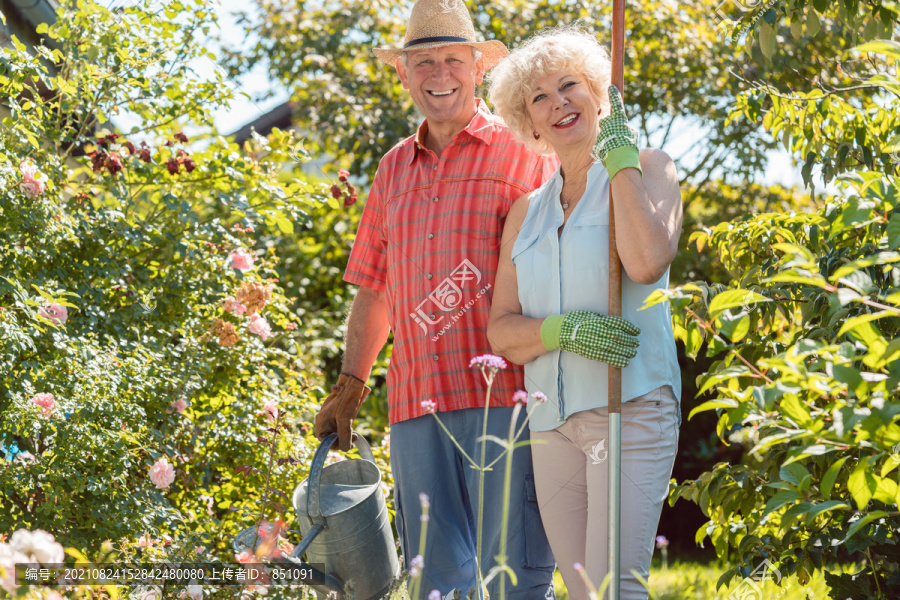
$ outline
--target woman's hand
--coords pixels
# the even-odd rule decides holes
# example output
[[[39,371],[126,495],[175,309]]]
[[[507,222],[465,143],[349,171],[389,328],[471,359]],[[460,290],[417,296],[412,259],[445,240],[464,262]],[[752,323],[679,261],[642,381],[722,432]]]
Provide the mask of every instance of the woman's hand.
[[[628,124],[621,96],[616,86],[610,84],[608,93],[611,107],[611,114],[599,120],[600,130],[592,151],[592,155],[603,163],[608,172],[611,181],[620,170],[627,168],[634,168],[641,171],[637,142],[638,136],[637,131]]]

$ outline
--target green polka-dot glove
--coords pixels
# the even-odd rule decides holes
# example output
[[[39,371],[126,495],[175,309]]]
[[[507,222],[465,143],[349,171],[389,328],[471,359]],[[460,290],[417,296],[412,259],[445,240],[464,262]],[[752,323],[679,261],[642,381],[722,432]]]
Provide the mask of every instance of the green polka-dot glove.
[[[601,315],[588,311],[579,310],[545,318],[540,330],[542,343],[549,350],[559,349],[577,354],[592,360],[604,362],[618,368],[625,368],[636,354],[639,342],[635,336],[640,335],[640,329],[622,317]]]
[[[611,114],[601,119],[599,123],[600,130],[591,155],[600,160],[607,169],[611,181],[621,169],[632,167],[641,171],[637,142],[638,136],[637,131],[629,125],[624,110],[624,106],[619,91],[614,85],[610,85],[608,93],[611,107]]]

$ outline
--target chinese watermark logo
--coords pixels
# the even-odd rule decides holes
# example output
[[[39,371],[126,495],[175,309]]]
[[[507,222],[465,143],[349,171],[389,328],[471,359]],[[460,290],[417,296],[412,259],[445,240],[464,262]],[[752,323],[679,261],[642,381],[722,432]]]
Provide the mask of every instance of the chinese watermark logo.
[[[742,580],[740,584],[729,596],[730,600],[762,600],[763,596],[762,584],[767,580],[770,580],[777,584],[781,583],[782,576],[781,572],[766,558],[762,563],[759,564],[749,576]],[[790,586],[790,585],[781,591],[783,594]]]
[[[588,456],[593,460],[592,464],[600,464],[606,460],[608,456],[608,452],[606,449],[606,439],[603,439],[592,447],[591,452]]]
[[[466,258],[416,307],[416,311],[409,314],[425,333],[429,333],[429,326],[442,325],[440,331],[431,338],[434,342],[441,336],[479,300],[492,286],[488,284],[481,288],[475,296],[463,304],[463,288],[481,285],[483,277],[479,269]],[[450,316],[446,313],[455,313]]]

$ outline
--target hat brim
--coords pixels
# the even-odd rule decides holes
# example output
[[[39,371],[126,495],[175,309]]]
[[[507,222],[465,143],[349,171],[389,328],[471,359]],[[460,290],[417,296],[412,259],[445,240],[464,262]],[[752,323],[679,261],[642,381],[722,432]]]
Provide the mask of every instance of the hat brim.
[[[492,40],[484,42],[432,42],[418,45],[408,48],[377,48],[373,49],[374,55],[384,63],[391,66],[395,66],[397,60],[403,52],[452,45],[464,45],[473,47],[482,52],[482,57],[484,61],[484,69],[486,71],[494,67],[503,58],[509,54],[508,50],[503,43],[496,40]]]

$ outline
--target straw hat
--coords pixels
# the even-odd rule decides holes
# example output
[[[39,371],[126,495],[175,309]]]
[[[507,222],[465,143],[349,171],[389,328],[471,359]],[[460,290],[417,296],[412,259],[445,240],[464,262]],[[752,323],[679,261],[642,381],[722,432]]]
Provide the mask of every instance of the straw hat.
[[[456,44],[471,46],[483,53],[485,71],[496,65],[509,52],[503,43],[495,40],[477,43],[473,23],[463,0],[418,0],[411,10],[408,27],[402,48],[375,48],[374,53],[380,60],[389,65],[394,66],[398,57],[405,51],[424,49]]]

